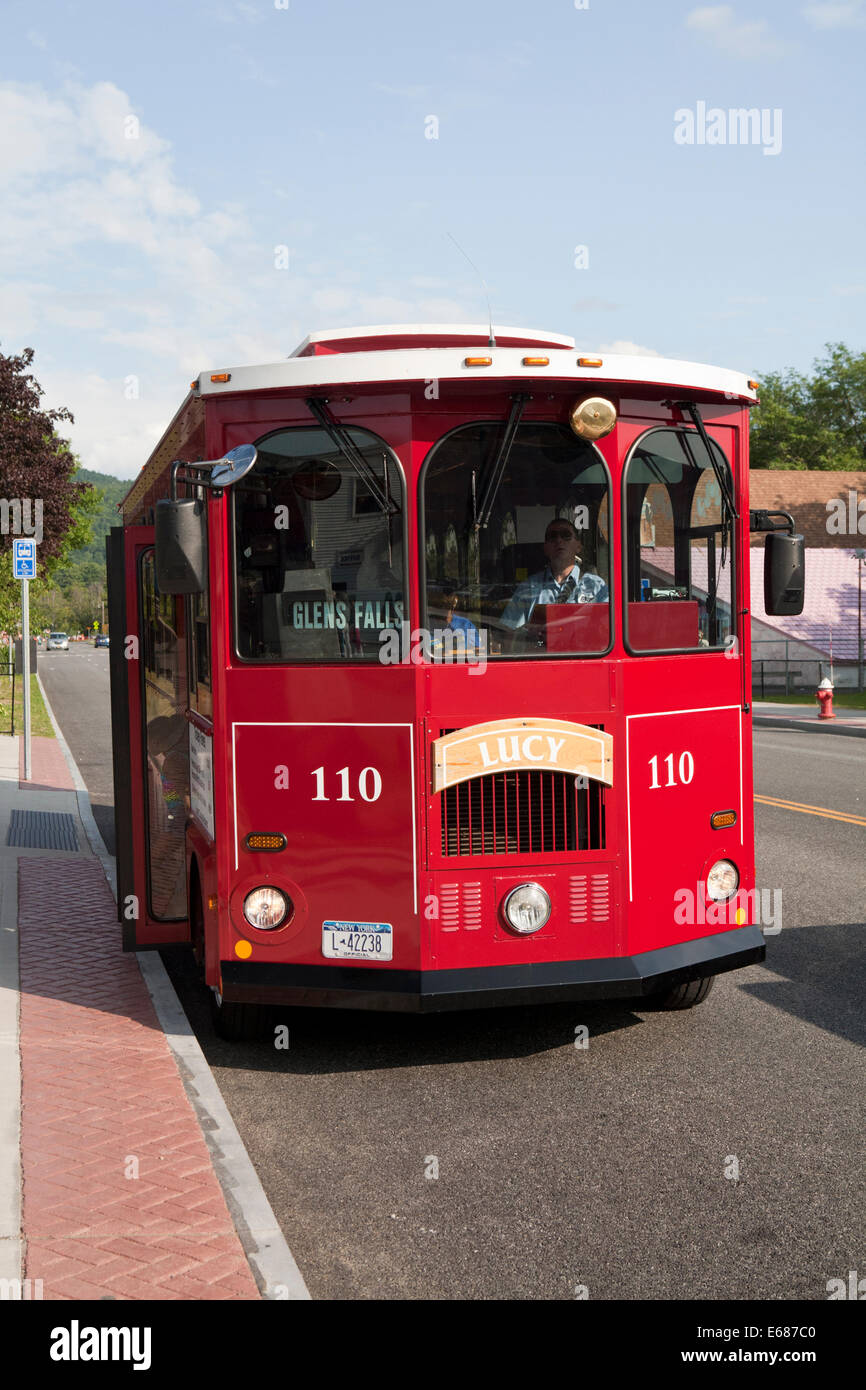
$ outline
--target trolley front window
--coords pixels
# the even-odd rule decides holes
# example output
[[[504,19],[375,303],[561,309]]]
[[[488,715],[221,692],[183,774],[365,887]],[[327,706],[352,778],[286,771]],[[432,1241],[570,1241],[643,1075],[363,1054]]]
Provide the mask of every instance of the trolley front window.
[[[715,470],[698,433],[691,430],[655,429],[640,438],[629,459],[625,475],[626,550],[626,641],[633,651],[720,649],[728,646],[734,629],[733,606],[733,520],[721,494]],[[729,466],[719,445],[711,441],[716,463],[733,495]]]
[[[610,527],[609,480],[605,465],[596,450],[559,423],[521,422],[509,444],[503,423],[478,423],[456,429],[434,448],[424,477],[423,512],[426,624],[446,653],[460,645],[512,657],[601,654],[610,644]]]
[[[402,474],[384,441],[360,428],[346,428],[355,461],[346,456],[325,429],[314,427],[280,431],[259,442],[257,466],[232,489],[234,523],[236,650],[245,660],[305,662],[379,660],[382,633],[400,627],[405,610]]]

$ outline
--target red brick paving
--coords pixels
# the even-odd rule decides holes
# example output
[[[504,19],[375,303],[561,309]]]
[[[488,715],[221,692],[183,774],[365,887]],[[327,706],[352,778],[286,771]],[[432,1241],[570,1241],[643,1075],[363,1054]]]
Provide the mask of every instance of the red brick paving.
[[[26,1277],[43,1281],[44,1299],[257,1299],[259,1295],[230,1216],[203,1137],[134,957],[122,953],[114,903],[97,861],[31,857],[19,859],[22,1105],[23,1230],[27,1245]],[[135,1159],[139,1177],[125,1176]]]
[[[56,738],[31,736],[31,781],[24,781],[24,740],[22,735],[19,739],[19,789],[41,790],[74,789],[74,784],[61,748]]]

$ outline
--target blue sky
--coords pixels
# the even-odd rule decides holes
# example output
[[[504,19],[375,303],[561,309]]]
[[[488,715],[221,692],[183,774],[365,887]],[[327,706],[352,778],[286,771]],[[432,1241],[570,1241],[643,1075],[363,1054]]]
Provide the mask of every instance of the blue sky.
[[[755,372],[808,365],[830,339],[864,349],[864,67],[866,0],[764,0],[712,6],[640,0],[434,0],[151,0],[147,5],[121,0],[5,0],[0,78],[0,348],[7,353],[32,345],[49,405],[67,404],[77,418],[69,436],[86,467],[134,476],[199,370],[284,357],[310,329],[369,323],[484,319],[484,291],[446,234],[456,237],[489,283],[495,321],[573,334],[581,347],[655,352]],[[701,103],[725,114],[714,143],[677,143],[674,132]],[[767,138],[732,144],[727,113],[736,107],[767,111]]]

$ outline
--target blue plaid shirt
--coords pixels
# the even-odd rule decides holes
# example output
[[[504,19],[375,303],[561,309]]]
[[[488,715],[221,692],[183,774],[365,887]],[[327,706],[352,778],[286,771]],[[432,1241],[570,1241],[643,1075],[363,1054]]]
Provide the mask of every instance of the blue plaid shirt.
[[[600,576],[586,573],[580,575],[579,566],[575,564],[574,568],[561,584],[557,583],[549,566],[526,579],[518,585],[500,620],[503,626],[513,629],[525,626],[537,604],[554,604],[607,602],[609,598],[608,587]]]

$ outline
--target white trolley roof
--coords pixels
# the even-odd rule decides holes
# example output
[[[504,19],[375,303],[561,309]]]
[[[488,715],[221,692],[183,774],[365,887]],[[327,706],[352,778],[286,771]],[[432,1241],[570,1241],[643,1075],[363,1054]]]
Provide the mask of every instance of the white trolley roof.
[[[676,391],[725,393],[730,399],[755,403],[758,395],[743,373],[701,364],[655,357],[577,351],[573,338],[534,330],[494,327],[496,346],[490,348],[488,325],[448,325],[386,325],[323,331],[310,334],[286,360],[264,365],[214,369],[200,374],[194,386],[195,393],[204,396],[261,390],[310,389],[349,384],[507,378],[527,378],[659,385]],[[524,356],[549,356],[548,366],[523,365]],[[467,365],[466,357],[491,356],[490,366]],[[580,359],[600,360],[600,365],[582,365]]]

